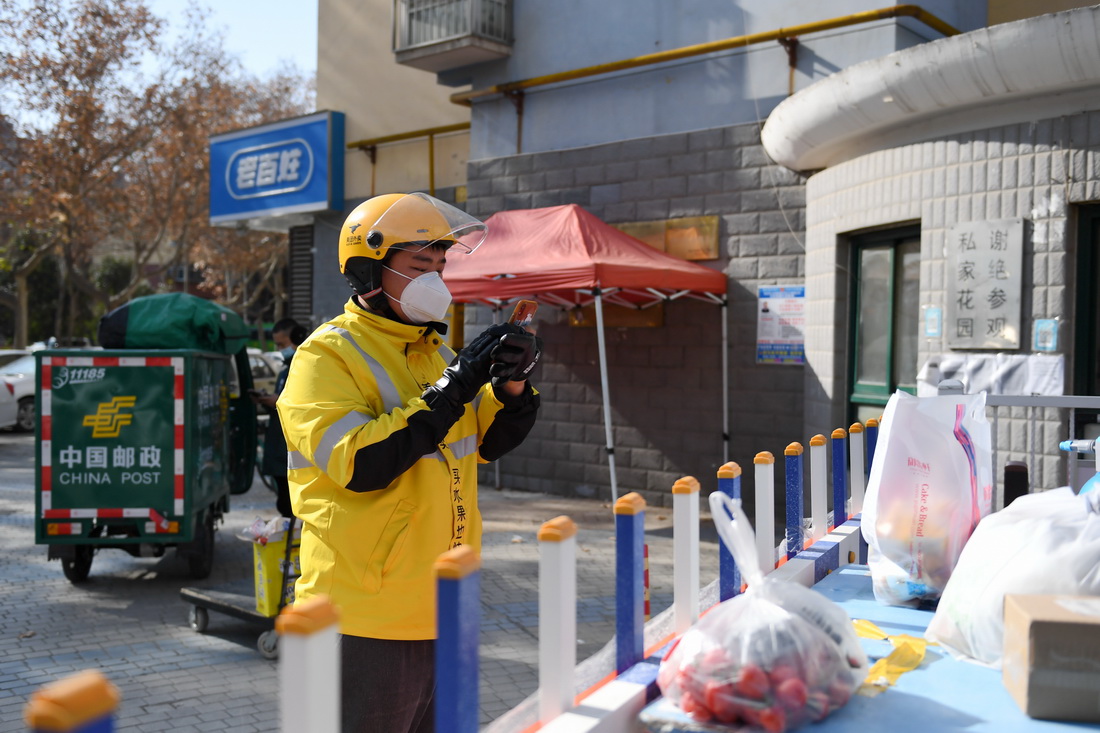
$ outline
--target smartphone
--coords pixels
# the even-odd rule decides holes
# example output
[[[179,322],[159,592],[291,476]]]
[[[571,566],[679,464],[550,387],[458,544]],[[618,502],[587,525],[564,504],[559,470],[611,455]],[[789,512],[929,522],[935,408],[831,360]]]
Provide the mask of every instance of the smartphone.
[[[538,308],[538,302],[531,300],[520,300],[516,305],[508,322],[523,327],[530,325]]]

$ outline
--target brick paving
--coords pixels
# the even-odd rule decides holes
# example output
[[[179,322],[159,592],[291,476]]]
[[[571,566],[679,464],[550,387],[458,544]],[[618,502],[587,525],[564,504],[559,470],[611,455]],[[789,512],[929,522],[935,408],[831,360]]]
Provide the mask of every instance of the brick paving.
[[[255,648],[261,627],[212,611],[206,634],[192,632],[187,623],[187,605],[179,597],[180,587],[251,588],[251,547],[233,536],[258,516],[275,517],[274,496],[257,481],[248,493],[231,498],[231,510],[217,535],[215,570],[209,579],[194,582],[172,549],[162,558],[135,558],[120,550],[106,550],[95,556],[89,581],[76,587],[64,579],[59,562],[47,562],[45,546],[35,545],[32,519],[34,502],[33,436],[0,431],[0,576],[6,581],[0,585],[0,733],[24,731],[23,711],[30,694],[42,685],[82,669],[98,668],[122,691],[115,727],[121,731],[269,731],[278,729],[277,662],[264,659]],[[584,660],[612,638],[614,625],[614,562],[613,515],[607,502],[514,491],[483,490],[482,507],[486,522],[481,583],[480,722],[485,726],[537,690],[538,529],[543,522],[565,513],[577,523],[577,660]],[[646,516],[653,614],[670,605],[672,596],[671,508],[651,507]],[[717,573],[717,546],[704,516],[701,582],[708,583]]]

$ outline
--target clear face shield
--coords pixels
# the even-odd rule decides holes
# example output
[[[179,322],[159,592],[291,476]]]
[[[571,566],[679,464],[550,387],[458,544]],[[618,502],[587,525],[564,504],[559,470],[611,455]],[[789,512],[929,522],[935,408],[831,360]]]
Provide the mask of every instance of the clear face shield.
[[[415,252],[440,243],[451,252],[472,253],[484,240],[487,234],[487,228],[485,224],[467,213],[449,204],[423,193],[411,193],[402,197],[395,202],[373,223],[367,236],[367,244],[371,247],[385,246]]]

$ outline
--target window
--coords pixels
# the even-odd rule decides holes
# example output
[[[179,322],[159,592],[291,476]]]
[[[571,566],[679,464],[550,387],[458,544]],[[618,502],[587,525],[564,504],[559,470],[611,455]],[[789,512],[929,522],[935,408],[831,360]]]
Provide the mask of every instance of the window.
[[[1100,395],[1100,311],[1100,297],[1097,293],[1100,288],[1100,205],[1081,207],[1079,214],[1078,243],[1076,323],[1074,338],[1074,393],[1080,395]]]
[[[864,235],[853,239],[853,291],[850,300],[852,307],[852,382],[850,402],[852,419],[862,421],[879,416],[891,395],[899,388],[915,394],[916,384],[920,311],[920,234],[918,226]]]
[[[1100,205],[1081,206],[1078,212],[1077,256],[1075,285],[1076,297],[1072,350],[1073,356],[1073,395],[1100,395]],[[1078,410],[1075,415],[1074,436],[1092,439],[1100,433],[1100,414]],[[1059,351],[1065,352],[1069,350],[1062,341],[1070,335],[1062,332],[1059,336]]]

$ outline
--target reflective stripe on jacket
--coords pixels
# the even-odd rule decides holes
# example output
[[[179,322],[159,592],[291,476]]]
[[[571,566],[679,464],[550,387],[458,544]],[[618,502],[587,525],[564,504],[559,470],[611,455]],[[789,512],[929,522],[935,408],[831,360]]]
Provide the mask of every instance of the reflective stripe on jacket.
[[[492,444],[506,443],[505,451],[522,441],[534,420],[538,397],[529,395],[523,410],[505,409],[488,385],[440,440],[447,423],[419,398],[425,388],[438,379],[454,354],[429,327],[402,324],[362,310],[351,301],[343,314],[315,331],[296,351],[286,386],[277,404],[289,448],[288,477],[294,513],[302,520],[301,576],[296,585],[297,600],[327,593],[341,609],[341,633],[383,639],[435,639],[435,588],[432,566],[438,555],[462,543],[480,552],[482,527],[477,505],[477,464],[486,460],[478,453],[488,430]],[[509,413],[523,414],[518,424],[509,426]],[[500,446],[489,452],[491,459],[500,456]]]

